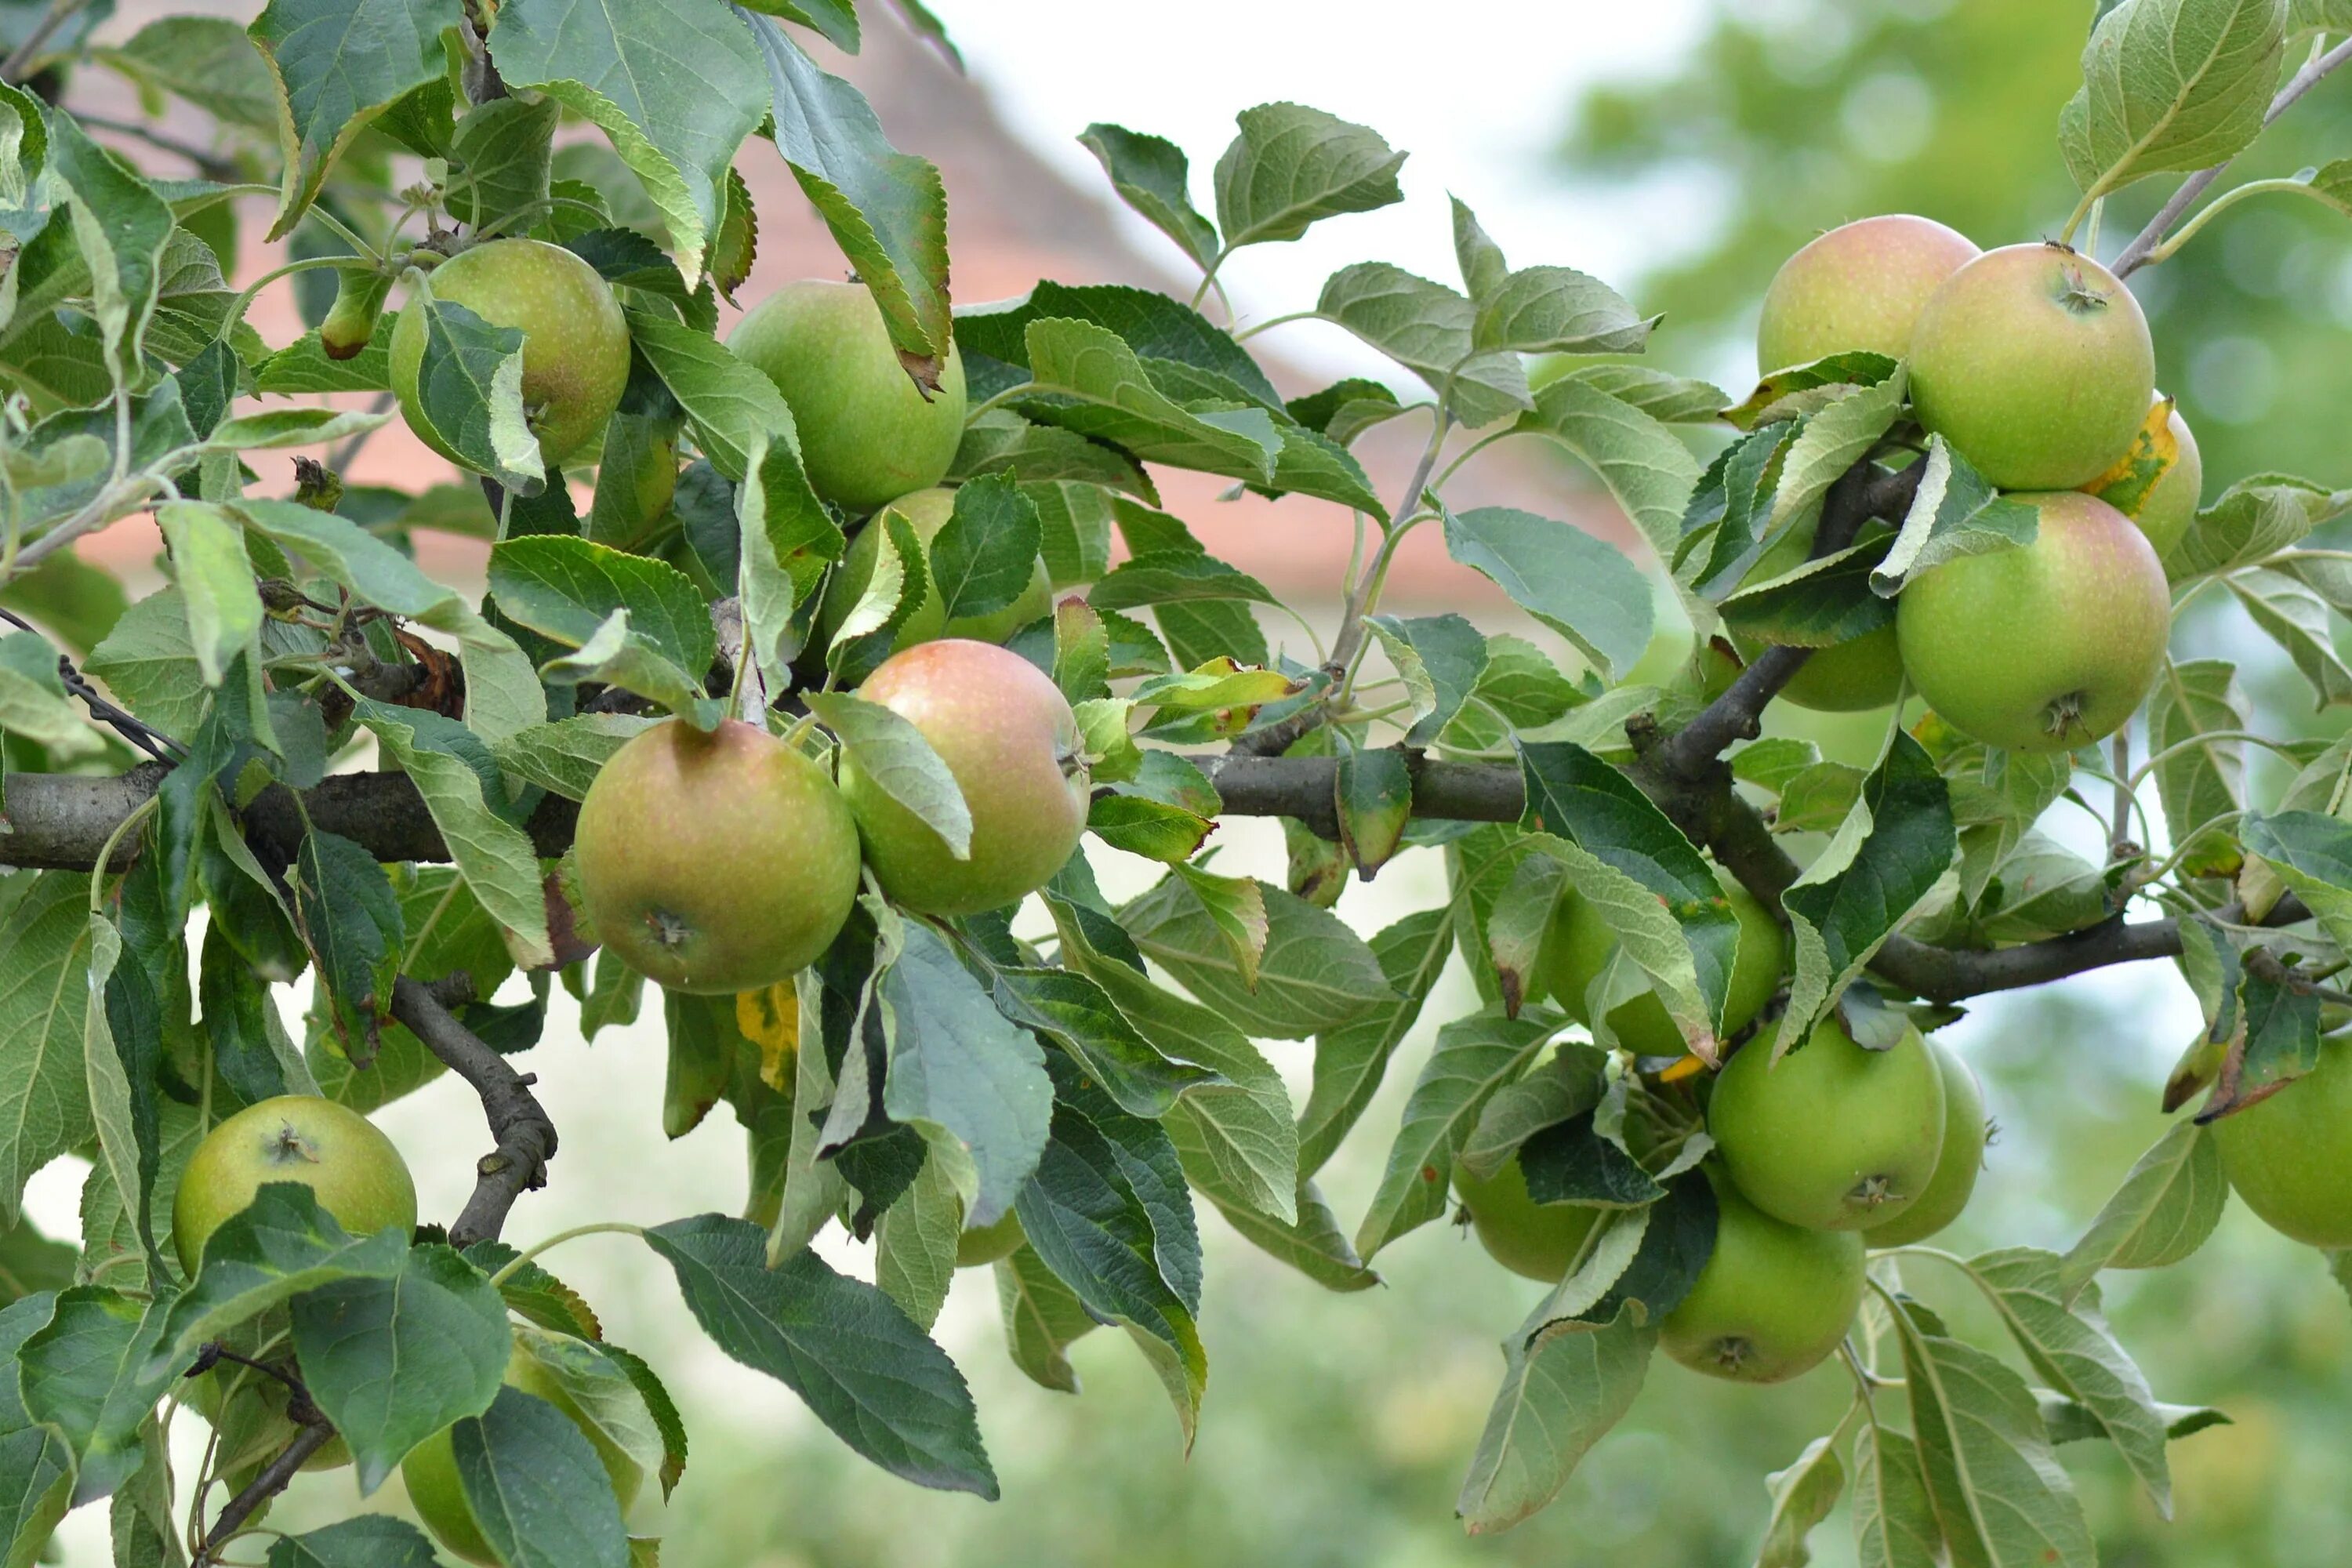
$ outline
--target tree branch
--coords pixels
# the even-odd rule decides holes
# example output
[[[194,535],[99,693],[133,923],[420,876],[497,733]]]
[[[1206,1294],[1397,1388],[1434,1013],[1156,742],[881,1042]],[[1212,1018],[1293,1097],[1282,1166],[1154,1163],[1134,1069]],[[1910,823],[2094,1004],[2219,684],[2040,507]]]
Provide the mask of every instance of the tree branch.
[[[206,1375],[220,1360],[230,1360],[281,1381],[289,1389],[286,1415],[302,1427],[285,1447],[226,1503],[200,1544],[192,1568],[203,1568],[218,1562],[218,1553],[257,1509],[286,1488],[303,1467],[321,1448],[337,1436],[334,1426],[313,1402],[301,1381],[276,1366],[234,1354],[216,1342],[206,1345],[185,1377]]]
[[[459,1248],[500,1236],[506,1217],[523,1192],[545,1185],[547,1160],[557,1151],[555,1124],[530,1090],[536,1076],[520,1073],[459,1021],[448,1008],[471,998],[471,982],[461,973],[430,985],[404,975],[395,982],[391,1011],[442,1062],[475,1089],[480,1100],[496,1147],[477,1163],[478,1186],[449,1229],[449,1244]]]
[[[2119,256],[2111,269],[2118,279],[2126,278],[2148,263],[2151,254],[2188,209],[2225,171],[2232,160],[2225,160],[2189,176]],[[2273,123],[2322,79],[2352,58],[2352,38],[2348,38],[2306,64],[2278,91],[2265,113],[2263,126]]]

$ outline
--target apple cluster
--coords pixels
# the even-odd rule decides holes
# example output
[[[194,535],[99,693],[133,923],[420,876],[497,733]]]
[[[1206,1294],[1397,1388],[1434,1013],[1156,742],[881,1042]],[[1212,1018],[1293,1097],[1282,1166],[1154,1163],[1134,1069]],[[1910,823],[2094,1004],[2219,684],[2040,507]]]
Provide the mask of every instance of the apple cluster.
[[[2175,406],[2155,391],[2153,347],[2144,315],[2126,287],[2093,258],[2055,244],[2025,244],[1983,252],[1958,232],[1922,217],[1889,215],[1851,223],[1815,238],[1783,264],[1766,294],[1757,342],[1760,371],[1769,378],[1840,355],[1874,353],[1905,363],[1913,417],[2009,500],[2036,511],[2035,538],[2021,547],[1954,558],[1920,574],[1903,589],[1893,626],[1814,654],[1782,694],[1802,707],[1845,711],[1885,705],[1907,681],[1954,728],[1988,745],[2022,751],[2070,750],[2115,733],[2134,713],[2162,668],[2171,608],[2162,558],[2187,531],[2199,503],[2202,472],[2196,443]],[[1759,582],[1795,567],[1811,549],[1810,522],[1776,540],[1750,575]]]

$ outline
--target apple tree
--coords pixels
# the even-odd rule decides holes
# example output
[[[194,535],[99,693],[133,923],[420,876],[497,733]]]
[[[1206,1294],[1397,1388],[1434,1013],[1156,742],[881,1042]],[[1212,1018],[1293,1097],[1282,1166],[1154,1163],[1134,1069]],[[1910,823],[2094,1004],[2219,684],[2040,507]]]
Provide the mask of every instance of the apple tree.
[[[2308,542],[2352,496],[2278,473],[2208,488],[2129,286],[2242,200],[2352,203],[2352,164],[2231,184],[2229,164],[2352,52],[2341,0],[2104,0],[2055,139],[2081,200],[2056,235],[1966,236],[1902,214],[1862,219],[1799,250],[1767,297],[1756,384],[1736,397],[1647,358],[1673,334],[1602,281],[1562,265],[1516,266],[1456,201],[1457,282],[1358,261],[1288,317],[1237,323],[1217,280],[1232,255],[1401,200],[1402,154],[1374,131],[1288,101],[1245,109],[1202,194],[1183,150],[1143,129],[1087,131],[1110,186],[1199,276],[1190,295],[1045,281],[1017,300],[951,304],[944,186],[805,46],[858,47],[851,0],[272,0],[248,23],[173,16],[102,43],[85,0],[54,0],[0,61],[0,1501],[9,1568],[36,1561],[67,1510],[103,1504],[120,1563],[615,1567],[649,1560],[694,1419],[568,1285],[527,1194],[562,1174],[558,1130],[518,1068],[562,987],[587,1035],[659,1011],[670,1047],[667,1134],[727,1104],[747,1137],[749,1187],[659,1226],[596,1225],[676,1277],[679,1326],[791,1388],[848,1447],[911,1484],[998,1496],[965,1378],[929,1334],[959,1266],[994,1268],[1013,1362],[1056,1388],[1079,1335],[1123,1331],[1192,1433],[1208,1384],[1199,1227],[1223,1223],[1323,1289],[1363,1291],[1381,1251],[1452,1217],[1544,1293],[1501,1341],[1503,1374],[1457,1503],[1467,1529],[1501,1531],[1543,1509],[1651,1377],[1848,1378],[1849,1412],[1756,1494],[1763,1563],[1791,1565],[1842,1495],[1868,1563],[2091,1563],[2096,1552],[2060,1448],[2105,1441],[2167,1509],[2167,1441],[2226,1417],[2161,1402],[2101,1316],[2098,1277],[2193,1254],[2231,1191],[2295,1243],[2351,1248],[2352,747],[2257,733],[2231,658],[2172,654],[2181,604],[2231,598],[2330,706],[2352,699],[2334,618],[2352,610],[2351,554]],[[1974,1072],[1937,1034],[1970,997],[2156,961],[2178,966],[2207,1020],[2160,1093],[2179,1119],[2064,1251],[1935,1246],[1973,1191],[1986,1130]],[[1211,474],[1356,542],[1329,641],[1162,503],[1167,471]],[[1630,518],[1694,634],[1663,679],[1633,676],[1661,628],[1644,567],[1566,521],[1448,499],[1457,474],[1510,438],[1548,443],[1583,467]],[[478,1093],[490,1145],[459,1213],[421,1215],[404,1158],[365,1117],[446,1070]],[[846,274],[743,300],[762,226],[740,168],[778,155],[838,244]],[[1382,604],[1405,537],[1424,528],[1570,648]],[[1398,372],[1284,397],[1250,340],[1302,318],[1344,328]],[[1410,849],[1444,857],[1448,899],[1368,933],[1331,911],[1340,888]],[[403,490],[344,481],[355,445],[397,417],[452,470]],[[26,1178],[68,1154],[89,1159],[79,1246],[40,1237],[20,1215]],[[152,520],[167,584],[137,600],[75,545],[126,521]],[[1879,716],[1868,767],[1766,728],[1777,702]],[[1219,817],[1280,817],[1287,875],[1261,881],[1201,853]],[[255,1532],[304,1468],[350,1489],[353,1516],[300,1536]],[[1316,1180],[1344,1142],[1388,1137],[1378,1190],[1343,1218]],[[1983,1291],[2008,1340],[1963,1339],[1909,1285],[1939,1271]],[[487,544],[487,591],[435,580],[413,546],[435,530]],[[2179,184],[2144,233],[2102,246],[2106,198],[2149,177]],[[1409,478],[1377,486],[1355,448],[1392,421],[1419,437]],[[1107,899],[1088,857],[1117,852],[1165,868],[1138,898]],[[134,82],[151,118],[113,121],[79,108],[104,72]],[[282,279],[313,325],[273,343],[247,315]],[[356,1508],[398,1471],[428,1531]],[[1423,1018],[1437,974],[1459,963],[1479,1005]],[[2089,809],[2105,852],[2076,855],[2044,818]],[[1394,1131],[1358,1124],[1391,1076],[1412,1081]],[[2248,793],[2249,747],[2290,760],[2283,789]],[[811,1245],[838,1226],[872,1261],[844,1273]],[[215,122],[200,144],[161,125],[171,99]],[[182,1423],[208,1429],[194,1474],[169,1462]],[[1303,1106],[1273,1060],[1312,1051]],[[296,450],[290,489],[246,459]]]

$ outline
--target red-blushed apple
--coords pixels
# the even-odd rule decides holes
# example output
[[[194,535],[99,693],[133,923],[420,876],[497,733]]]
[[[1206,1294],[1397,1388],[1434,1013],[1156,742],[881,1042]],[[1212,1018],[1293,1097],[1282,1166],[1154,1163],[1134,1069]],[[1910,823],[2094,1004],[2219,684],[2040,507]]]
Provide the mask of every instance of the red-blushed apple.
[[[1821,235],[1790,256],[1775,275],[1764,297],[1758,338],[1759,372],[1766,374],[1843,352],[1869,351],[1901,359],[1909,349],[1914,323],[1925,301],[1951,274],[1980,254],[1979,247],[1960,233],[1931,219],[1909,215],[1888,215],[1856,220]]]

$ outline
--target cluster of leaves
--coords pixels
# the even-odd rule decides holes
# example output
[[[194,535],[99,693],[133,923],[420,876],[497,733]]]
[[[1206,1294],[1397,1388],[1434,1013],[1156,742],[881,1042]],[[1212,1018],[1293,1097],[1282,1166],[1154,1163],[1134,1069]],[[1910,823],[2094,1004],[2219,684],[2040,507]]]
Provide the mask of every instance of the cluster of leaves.
[[[511,1331],[591,1424],[667,1486],[685,1436],[655,1375],[537,1263],[499,1244],[347,1236],[299,1189],[275,1189],[215,1237],[192,1279],[156,1244],[190,1151],[235,1108],[280,1092],[321,1093],[365,1111],[443,1069],[394,1011],[394,983],[465,977],[464,1025],[503,1051],[539,1039],[557,983],[592,1036],[646,1005],[636,976],[575,936],[560,847],[568,802],[651,711],[708,725],[735,710],[848,754],[951,843],[971,830],[955,780],[909,727],[849,689],[929,591],[950,617],[1001,610],[1040,559],[1066,595],[1009,645],[1046,671],[1080,713],[1108,847],[1165,864],[1150,891],[1115,907],[1074,858],[1042,899],[1052,935],[1016,935],[1008,910],[950,923],[908,915],[869,890],[848,930],[797,984],[735,997],[667,996],[665,1131],[681,1137],[724,1100],[746,1129],[744,1216],[685,1218],[642,1233],[729,1354],[790,1384],[856,1451],[917,1483],[995,1494],[961,1373],[930,1339],[964,1231],[1017,1216],[1024,1244],[995,1267],[1012,1358],[1047,1386],[1074,1389],[1067,1347],[1099,1325],[1123,1329],[1164,1383],[1189,1440],[1208,1371],[1195,1195],[1276,1258],[1338,1290],[1364,1289],[1380,1249],[1446,1210],[1455,1169],[1489,1176],[1517,1156],[1538,1199],[1607,1211],[1580,1262],[1505,1343],[1506,1375],[1460,1502],[1475,1529],[1527,1517],[1620,1415],[1706,1258],[1714,1218],[1692,1072],[1619,1049],[1608,1015],[1654,990],[1695,1055],[1715,1060],[1738,930],[1703,851],[1722,847],[1636,752],[1706,707],[1715,636],[1826,647],[1882,626],[1917,573],[2030,539],[2032,523],[1939,441],[1917,458],[1911,500],[1796,570],[1752,582],[1757,562],[1916,445],[1900,364],[1866,354],[1800,367],[1738,403],[1706,384],[1633,363],[1655,322],[1596,279],[1560,266],[1516,268],[1458,202],[1459,288],[1362,262],[1301,313],[1339,324],[1426,386],[1353,380],[1285,400],[1241,339],[1202,312],[1224,258],[1401,199],[1402,160],[1376,132],[1293,103],[1241,115],[1211,216],[1164,140],[1108,124],[1086,134],[1116,190],[1202,274],[1191,303],[1139,289],[1041,284],[1024,299],[949,313],[943,192],[791,26],[858,40],[845,3],[724,8],[506,0],[485,35],[455,3],[275,0],[250,26],[171,17],[106,50],[50,39],[47,80],[108,66],[219,121],[214,173],[278,172],[273,233],[295,259],[242,289],[222,269],[247,185],[150,180],[62,108],[0,88],[7,600],[47,628],[0,637],[0,729],[17,777],[132,759],[87,721],[58,644],[102,681],[172,765],[118,840],[141,851],[0,879],[0,1204],[13,1219],[32,1172],[93,1152],[79,1251],[8,1231],[7,1378],[0,1378],[0,1503],[10,1563],[36,1552],[66,1508],[110,1497],[125,1560],[174,1563],[200,1540],[207,1489],[245,1486],[294,1429],[228,1432],[197,1479],[188,1529],[162,1464],[174,1381],[211,1345],[288,1361],[352,1452],[363,1491],[452,1423],[464,1489],[509,1564],[623,1564],[634,1548],[593,1451],[541,1402],[504,1391]],[[2097,755],[2028,759],[1901,727],[1866,771],[1784,739],[1745,745],[1727,808],[1828,837],[1779,903],[1795,932],[1784,1012],[1889,1039],[1907,1005],[1895,980],[1870,974],[1892,942],[1970,953],[2084,932],[2148,900],[2178,921],[2209,1026],[2173,1084],[2208,1118],[2309,1069],[2352,938],[2351,743],[2298,755],[2304,771],[2270,810],[2244,795],[2250,714],[2214,658],[2168,667],[2147,715],[2147,763],[2172,846],[2095,865],[2041,830]],[[2104,1329],[2095,1277],[2172,1261],[2201,1241],[2227,1190],[2203,1121],[2185,1121],[2065,1256],[2012,1248],[1958,1264],[1999,1307],[2032,1373],[1958,1341],[1881,1265],[1839,1431],[1777,1479],[1769,1560],[1802,1561],[1803,1537],[1852,1476],[1871,1561],[2089,1561],[2053,1442],[2104,1436],[2164,1500],[2164,1439],[2214,1418],[2162,1405]],[[273,347],[243,320],[256,289],[343,273],[379,299],[421,248],[525,233],[572,248],[615,289],[629,322],[633,373],[584,512],[531,437],[519,391],[521,335],[432,298],[421,416],[481,479],[415,495],[339,483],[250,495],[239,453],[342,445],[388,416],[265,401],[389,390],[388,323],[339,360],[319,332]],[[953,334],[976,402],[953,472],[955,513],[929,549],[890,521],[861,602],[819,643],[817,608],[855,521],[824,502],[776,389],[717,340],[759,225],[732,169],[763,130],[878,302],[919,380]],[[2284,0],[2129,0],[2102,22],[2064,134],[2087,204],[2124,181],[2226,159],[2260,128],[2286,33]],[[2342,554],[2306,544],[2352,500],[2265,475],[2234,486],[2166,563],[2179,595],[2232,595],[2331,703],[2352,696],[2329,616],[2352,609]],[[1269,642],[1256,612],[1283,606],[1161,506],[1154,469],[1337,503],[1382,533],[1343,584],[1348,619],[1309,662]],[[1702,653],[1659,685],[1627,683],[1655,629],[1649,582],[1615,549],[1568,524],[1509,508],[1453,510],[1445,481],[1470,453],[1514,434],[1580,461],[1668,564]],[[1365,1215],[1345,1229],[1315,1183],[1383,1080],[1439,973],[1465,962],[1481,1004],[1441,1024]],[[1288,801],[1285,885],[1223,874],[1202,852],[1231,750],[1302,759],[1327,794]],[[1379,612],[1398,542],[1425,523],[1590,667],[1467,621]],[[301,794],[371,744],[411,785],[448,865]],[[1349,870],[1368,878],[1406,847],[1442,849],[1451,896],[1365,940],[1329,912]],[[1555,910],[1577,896],[1601,913],[1618,953],[1581,999],[1547,998],[1537,957]],[[135,604],[67,546],[152,509],[171,584]],[[1517,775],[1515,824],[1431,815],[1423,760],[1486,763]],[[419,1560],[406,1527],[365,1519],[279,1543],[272,1562]],[[1384,500],[1351,450],[1369,430],[1415,416],[1431,433],[1412,480]],[[477,604],[415,563],[423,530],[491,539],[489,594]],[[830,1224],[874,1244],[874,1284],[836,1273],[809,1247]],[[1313,1079],[1297,1112],[1257,1039],[1313,1040]],[[1874,1357],[1904,1365],[1907,1434],[1878,1420]],[[643,464],[682,462],[674,500],[646,515]],[[304,1035],[293,1038],[274,1001],[310,975]],[[605,140],[552,144],[568,112]]]

